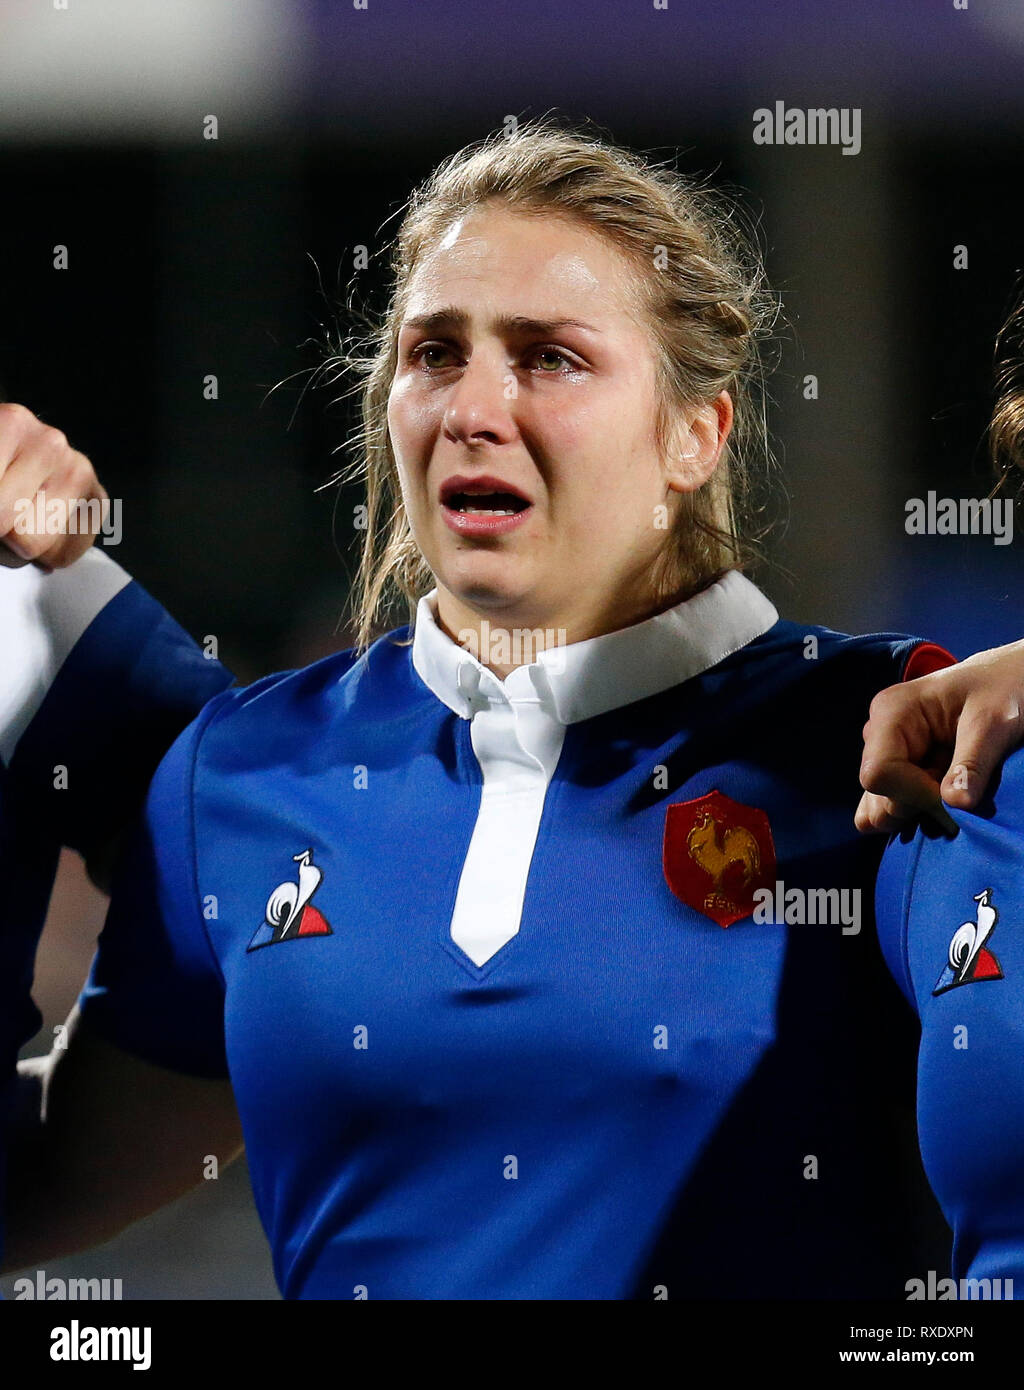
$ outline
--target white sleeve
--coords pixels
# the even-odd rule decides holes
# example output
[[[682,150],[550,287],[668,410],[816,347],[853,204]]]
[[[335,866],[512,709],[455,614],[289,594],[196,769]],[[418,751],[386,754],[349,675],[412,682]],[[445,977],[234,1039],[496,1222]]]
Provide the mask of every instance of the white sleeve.
[[[33,564],[14,569],[0,568],[0,762],[9,763],[19,740],[40,707],[59,670],[87,627],[106,604],[130,582],[130,576],[104,552],[94,547],[69,567],[46,574]]]

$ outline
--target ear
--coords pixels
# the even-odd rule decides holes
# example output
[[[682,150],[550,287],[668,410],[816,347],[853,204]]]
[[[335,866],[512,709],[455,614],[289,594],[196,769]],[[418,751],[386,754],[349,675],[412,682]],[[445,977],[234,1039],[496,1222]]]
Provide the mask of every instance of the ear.
[[[716,398],[679,418],[665,465],[666,481],[671,490],[679,492],[695,492],[710,478],[719,461],[722,450],[733,424],[733,406],[728,391],[722,391]]]

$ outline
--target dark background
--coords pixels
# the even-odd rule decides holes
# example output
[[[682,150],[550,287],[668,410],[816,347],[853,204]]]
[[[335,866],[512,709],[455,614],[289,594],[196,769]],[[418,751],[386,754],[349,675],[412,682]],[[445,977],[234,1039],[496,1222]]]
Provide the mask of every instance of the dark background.
[[[245,681],[349,645],[344,612],[353,560],[352,496],[328,486],[353,416],[308,382],[351,276],[353,247],[381,248],[409,191],[444,156],[515,117],[556,113],[732,190],[756,223],[786,316],[770,420],[779,462],[767,566],[755,575],[785,616],[848,630],[905,630],[946,643],[958,656],[1023,635],[1021,544],[904,534],[908,496],[985,496],[993,481],[983,438],[992,406],[992,343],[1024,272],[1024,9],[1016,0],[908,1],[672,0],[660,11],[648,0],[474,0],[370,0],[367,9],[334,3],[71,0],[67,12],[8,0],[0,17],[0,398],[23,402],[90,456],[111,496],[123,500],[124,540],[112,553],[198,637],[216,635],[222,659]],[[122,1277],[129,1297],[276,1297],[242,1168],[100,1251],[51,1271]],[[41,953],[36,995],[47,1017],[38,1052],[77,991],[103,907],[71,859],[65,865]],[[754,146],[752,111],[780,100],[792,107],[860,107],[863,149]],[[374,300],[375,271],[357,277],[359,296]],[[819,377],[819,400],[803,399],[804,374]],[[218,376],[219,400],[203,400],[203,377]],[[202,139],[205,115],[218,115],[219,139]],[[55,245],[68,246],[69,270],[53,270]],[[968,247],[969,270],[953,269],[954,246]]]

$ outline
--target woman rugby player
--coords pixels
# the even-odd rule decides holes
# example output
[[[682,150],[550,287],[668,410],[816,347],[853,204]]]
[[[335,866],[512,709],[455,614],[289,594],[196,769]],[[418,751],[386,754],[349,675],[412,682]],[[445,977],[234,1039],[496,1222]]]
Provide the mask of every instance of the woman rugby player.
[[[396,240],[394,292],[363,392],[369,523],[359,587],[360,647],[215,699],[164,760],[129,852],[69,1048],[51,1060],[38,1172],[52,1179],[14,1205],[19,1263],[93,1243],[188,1186],[245,1139],[255,1196],[287,1298],[614,1298],[672,1296],[899,1295],[917,1244],[914,1177],[893,1166],[894,1114],[913,1082],[909,1019],[865,929],[754,919],[755,895],[779,882],[803,895],[840,890],[871,896],[880,845],[855,833],[916,808],[942,810],[927,764],[935,743],[957,744],[944,792],[954,805],[978,795],[955,768],[986,774],[1020,733],[1002,714],[1022,680],[1020,647],[927,675],[940,656],[911,638],[851,637],[785,622],[742,572],[738,514],[755,403],[750,394],[764,318],[758,271],[747,269],[723,219],[676,178],[606,144],[538,125],[454,155],[415,197]],[[396,590],[409,599],[415,622],[368,645],[374,623]],[[920,676],[871,708],[862,804],[856,778],[862,723],[874,696],[908,676]]]

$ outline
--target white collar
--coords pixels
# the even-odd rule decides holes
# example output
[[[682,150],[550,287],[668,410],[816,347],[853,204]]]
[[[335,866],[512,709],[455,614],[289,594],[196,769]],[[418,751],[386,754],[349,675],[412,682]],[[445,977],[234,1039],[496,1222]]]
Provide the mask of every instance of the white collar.
[[[544,650],[531,665],[518,667],[503,681],[451,638],[438,625],[435,612],[436,588],[420,599],[417,608],[412,649],[413,666],[425,685],[458,716],[468,719],[484,704],[516,699],[541,700],[562,724],[570,724],[654,695],[706,671],[771,628],[778,620],[777,610],[761,590],[737,570],[731,570],[711,586],[670,609],[629,627],[561,647]]]

